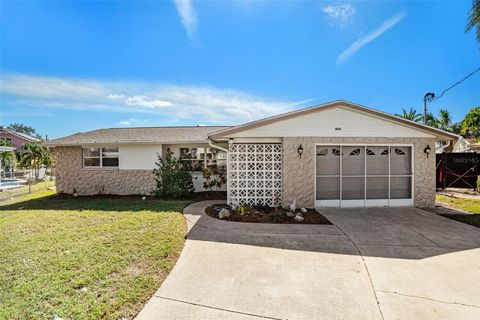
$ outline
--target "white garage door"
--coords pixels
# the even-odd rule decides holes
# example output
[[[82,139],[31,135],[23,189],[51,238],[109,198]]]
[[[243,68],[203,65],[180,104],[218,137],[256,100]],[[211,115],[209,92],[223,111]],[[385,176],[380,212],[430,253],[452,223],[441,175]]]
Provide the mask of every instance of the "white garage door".
[[[282,149],[281,144],[230,144],[228,156],[228,202],[239,205],[249,204],[247,205],[272,206],[281,204],[282,196]]]
[[[412,146],[394,145],[389,146],[347,145],[317,145],[316,150],[316,207],[351,207],[374,206],[404,206],[413,205],[413,175]]]

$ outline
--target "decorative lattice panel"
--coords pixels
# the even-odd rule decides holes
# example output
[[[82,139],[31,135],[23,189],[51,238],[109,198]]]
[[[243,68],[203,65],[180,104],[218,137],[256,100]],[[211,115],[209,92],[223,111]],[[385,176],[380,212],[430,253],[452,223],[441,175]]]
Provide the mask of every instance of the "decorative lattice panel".
[[[272,206],[281,204],[282,190],[282,149],[281,144],[229,144],[228,165],[229,197],[230,203],[240,205],[248,204],[249,205]]]

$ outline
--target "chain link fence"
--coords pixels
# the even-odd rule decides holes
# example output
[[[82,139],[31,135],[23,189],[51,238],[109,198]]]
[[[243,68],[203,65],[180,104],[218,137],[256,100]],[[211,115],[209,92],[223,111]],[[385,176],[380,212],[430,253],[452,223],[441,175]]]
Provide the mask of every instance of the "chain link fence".
[[[26,195],[48,190],[55,190],[55,179],[54,170],[50,168],[42,168],[37,171],[31,170],[1,171],[0,174],[0,202]]]

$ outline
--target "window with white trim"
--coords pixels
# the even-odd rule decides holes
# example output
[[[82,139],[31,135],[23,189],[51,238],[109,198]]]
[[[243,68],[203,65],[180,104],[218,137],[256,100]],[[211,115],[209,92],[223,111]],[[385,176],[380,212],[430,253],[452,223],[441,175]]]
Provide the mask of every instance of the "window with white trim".
[[[83,168],[99,168],[103,167],[112,168],[118,168],[119,162],[118,147],[84,147],[82,151],[83,157]]]

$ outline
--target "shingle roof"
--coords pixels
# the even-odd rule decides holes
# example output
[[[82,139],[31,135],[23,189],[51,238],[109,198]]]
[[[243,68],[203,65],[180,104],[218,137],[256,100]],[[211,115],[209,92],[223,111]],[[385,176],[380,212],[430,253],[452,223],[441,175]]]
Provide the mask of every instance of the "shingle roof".
[[[152,127],[130,128],[116,128],[100,129],[86,132],[82,132],[48,141],[46,144],[52,146],[71,146],[91,144],[110,144],[143,143],[147,144],[152,143],[207,143],[208,134],[228,128],[225,126],[185,126],[181,127]]]
[[[39,141],[40,139],[36,137],[31,136],[23,133],[17,132],[13,130],[4,127],[0,127],[0,132],[11,133],[9,134],[15,135],[25,140],[30,142],[35,141]]]

